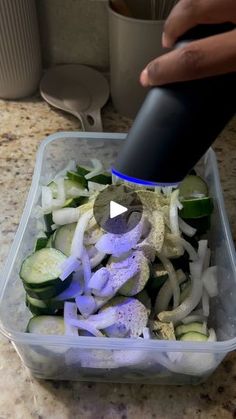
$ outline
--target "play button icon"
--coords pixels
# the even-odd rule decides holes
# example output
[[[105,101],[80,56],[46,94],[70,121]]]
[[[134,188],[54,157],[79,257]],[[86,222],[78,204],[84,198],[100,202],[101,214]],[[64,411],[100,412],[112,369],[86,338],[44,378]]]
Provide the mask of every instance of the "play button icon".
[[[109,185],[96,196],[93,209],[94,217],[97,223],[104,231],[116,234],[124,234],[133,229],[140,221],[142,217],[142,203],[137,193],[131,188],[125,185]]]
[[[117,203],[113,201],[110,201],[110,218],[112,219],[128,211],[128,208],[124,207],[124,206]]]

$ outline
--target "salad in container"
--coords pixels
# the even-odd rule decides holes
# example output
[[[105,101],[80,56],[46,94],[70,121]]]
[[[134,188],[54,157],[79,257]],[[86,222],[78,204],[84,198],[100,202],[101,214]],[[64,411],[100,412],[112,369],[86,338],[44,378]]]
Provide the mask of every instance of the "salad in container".
[[[233,264],[232,243],[225,216],[214,153],[210,150],[202,163],[188,174],[178,187],[152,187],[128,183],[112,175],[109,168],[125,136],[114,134],[74,134],[62,133],[48,138],[41,147],[36,165],[36,171],[18,237],[16,257],[11,264],[1,295],[3,303],[14,291],[14,287],[9,288],[9,282],[16,284],[16,297],[12,296],[15,312],[10,322],[20,329],[13,332],[11,339],[26,366],[37,376],[47,378],[128,382],[173,383],[181,384],[198,382],[212,373],[226,354],[235,344],[235,337],[230,322],[226,323],[225,301],[230,281],[235,284],[235,266],[229,269],[222,260],[225,251]],[[137,195],[142,205],[142,214],[134,228],[121,234],[115,234],[106,230],[97,222],[94,209],[96,198],[110,185],[117,187],[123,185]],[[3,323],[6,316],[1,308],[2,332],[9,337],[11,332]],[[226,237],[224,252],[217,259],[222,237]],[[128,223],[138,215],[137,207],[129,215]],[[9,298],[8,316],[14,311]],[[109,156],[104,155],[104,150],[108,150]],[[227,348],[222,344],[225,340],[228,344]],[[229,302],[233,291],[228,294]],[[26,243],[28,233],[30,241]]]

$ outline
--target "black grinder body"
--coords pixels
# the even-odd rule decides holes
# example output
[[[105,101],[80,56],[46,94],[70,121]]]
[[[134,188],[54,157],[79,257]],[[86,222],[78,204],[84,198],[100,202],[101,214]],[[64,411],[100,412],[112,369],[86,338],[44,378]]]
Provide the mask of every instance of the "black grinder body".
[[[160,87],[154,87],[149,91],[143,104],[134,121],[124,145],[113,168],[114,173],[130,180],[142,183],[152,183],[162,185],[172,185],[177,184],[185,177],[207,150],[235,113],[236,109],[236,72],[218,76],[186,82],[176,83]],[[228,30],[235,30],[233,24],[223,25],[201,25],[188,32],[183,38],[179,40],[179,46],[184,42],[188,42]]]

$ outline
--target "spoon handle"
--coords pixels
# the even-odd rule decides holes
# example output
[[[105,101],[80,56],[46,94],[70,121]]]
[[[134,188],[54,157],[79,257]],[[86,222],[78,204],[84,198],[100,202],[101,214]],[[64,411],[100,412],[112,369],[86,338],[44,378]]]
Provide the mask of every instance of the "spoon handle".
[[[96,110],[86,113],[79,112],[74,115],[81,121],[82,129],[83,131],[92,132],[102,132],[103,130],[102,122],[101,118],[101,114],[100,110]]]

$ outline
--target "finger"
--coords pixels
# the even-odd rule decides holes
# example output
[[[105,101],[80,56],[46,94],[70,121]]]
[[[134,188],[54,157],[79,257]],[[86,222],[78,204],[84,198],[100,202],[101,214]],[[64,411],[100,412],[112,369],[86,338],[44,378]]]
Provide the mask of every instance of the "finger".
[[[197,79],[236,71],[236,30],[235,30],[201,40],[192,42],[183,47],[163,55],[149,63],[140,76],[140,82],[145,87],[150,86],[167,84],[169,83]]]
[[[163,46],[168,48],[173,46],[177,39],[188,30],[198,24],[204,24],[230,22],[236,23],[236,0],[180,0],[171,12],[165,23],[163,37]]]

